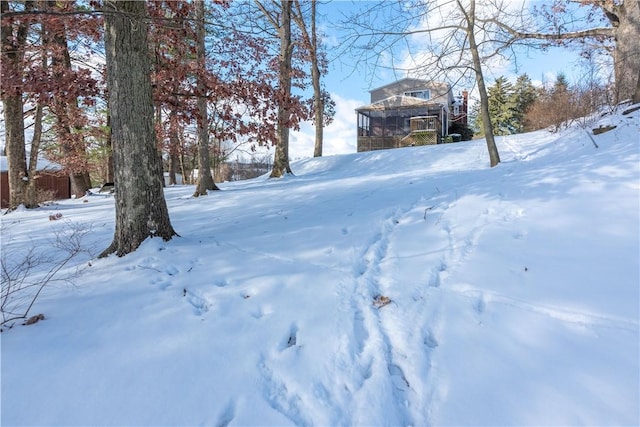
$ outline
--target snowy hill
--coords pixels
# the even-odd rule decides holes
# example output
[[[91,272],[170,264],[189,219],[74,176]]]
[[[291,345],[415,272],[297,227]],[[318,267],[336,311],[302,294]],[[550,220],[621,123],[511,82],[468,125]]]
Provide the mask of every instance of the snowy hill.
[[[54,283],[40,297],[30,314],[44,313],[45,319],[31,326],[16,325],[2,333],[2,425],[243,425],[639,425],[640,112],[605,116],[594,126],[612,124],[617,128],[592,138],[578,126],[556,135],[543,131],[497,139],[503,163],[490,169],[484,141],[400,149],[304,160],[292,164],[296,176],[277,180],[258,179],[221,185],[224,190],[194,200],[191,186],[168,187],[165,192],[173,225],[181,236],[169,242],[148,239],[133,255],[103,259],[80,258],[60,273],[69,274],[76,265],[85,267],[72,284]],[[30,247],[46,248],[56,231],[83,228],[90,230],[83,242],[97,254],[112,241],[114,222],[113,197],[92,196],[2,216],[3,251],[15,259]],[[373,304],[380,295],[392,301],[381,308]],[[60,212],[61,220],[47,219]]]

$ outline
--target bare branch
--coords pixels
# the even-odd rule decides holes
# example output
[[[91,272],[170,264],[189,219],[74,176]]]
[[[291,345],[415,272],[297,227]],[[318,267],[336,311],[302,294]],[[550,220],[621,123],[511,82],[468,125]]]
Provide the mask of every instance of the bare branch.
[[[601,37],[614,38],[614,28],[610,27],[602,27],[578,31],[568,32],[549,33],[533,32],[523,32],[516,30],[497,19],[493,18],[478,21],[494,24],[518,39],[530,39],[553,40],[565,40],[583,38],[590,38]]]

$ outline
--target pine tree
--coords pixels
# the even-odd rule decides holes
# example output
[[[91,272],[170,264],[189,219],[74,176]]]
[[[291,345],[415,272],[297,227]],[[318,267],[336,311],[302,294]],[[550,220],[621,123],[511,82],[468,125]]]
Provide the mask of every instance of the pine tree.
[[[533,85],[529,76],[526,74],[519,75],[513,88],[513,95],[515,107],[515,119],[516,133],[524,132],[525,128],[525,117],[526,113],[536,100],[537,96],[536,88]]]
[[[495,135],[507,135],[515,133],[517,128],[515,121],[516,119],[516,107],[513,96],[514,92],[513,86],[503,75],[495,81],[494,85],[489,87],[488,91],[489,97],[489,110],[494,130]]]

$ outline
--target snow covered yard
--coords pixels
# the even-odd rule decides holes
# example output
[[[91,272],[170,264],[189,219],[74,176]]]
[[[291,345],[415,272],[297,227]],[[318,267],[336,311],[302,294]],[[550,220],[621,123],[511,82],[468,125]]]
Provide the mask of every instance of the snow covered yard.
[[[77,259],[85,267],[73,283],[48,286],[30,314],[43,313],[46,319],[30,326],[17,325],[1,334],[2,378],[1,423],[9,425],[639,425],[640,397],[639,303],[640,299],[640,112],[602,117],[600,124],[617,124],[615,129],[593,137],[599,149],[578,126],[556,136],[545,131],[497,138],[503,163],[491,170],[484,141],[400,149],[304,160],[291,164],[297,176],[276,180],[258,179],[221,185],[224,190],[194,200],[192,186],[170,187],[165,192],[173,225],[181,236],[169,242],[148,239],[137,252],[123,258]],[[90,196],[34,210],[2,216],[2,251],[18,251],[48,242],[55,231],[73,226],[91,229],[84,242],[96,254],[110,243],[114,226],[113,197]],[[374,305],[375,296],[387,296],[392,302],[379,308]],[[48,221],[48,215],[62,213],[59,221]]]

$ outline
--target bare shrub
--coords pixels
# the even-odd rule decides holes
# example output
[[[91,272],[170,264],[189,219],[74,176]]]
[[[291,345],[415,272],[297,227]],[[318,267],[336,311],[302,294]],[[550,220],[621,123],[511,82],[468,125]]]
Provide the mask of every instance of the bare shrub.
[[[78,255],[85,253],[91,256],[90,251],[83,247],[82,240],[91,231],[84,226],[68,222],[65,228],[55,233],[50,244],[38,245],[34,242],[27,248],[21,247],[11,248],[11,239],[3,235],[3,249],[0,259],[0,276],[1,280],[0,303],[0,313],[2,317],[0,326],[9,328],[13,327],[17,320],[26,319],[35,302],[46,286],[56,282],[69,282],[80,274],[82,268],[78,266],[69,270],[65,269]]]

